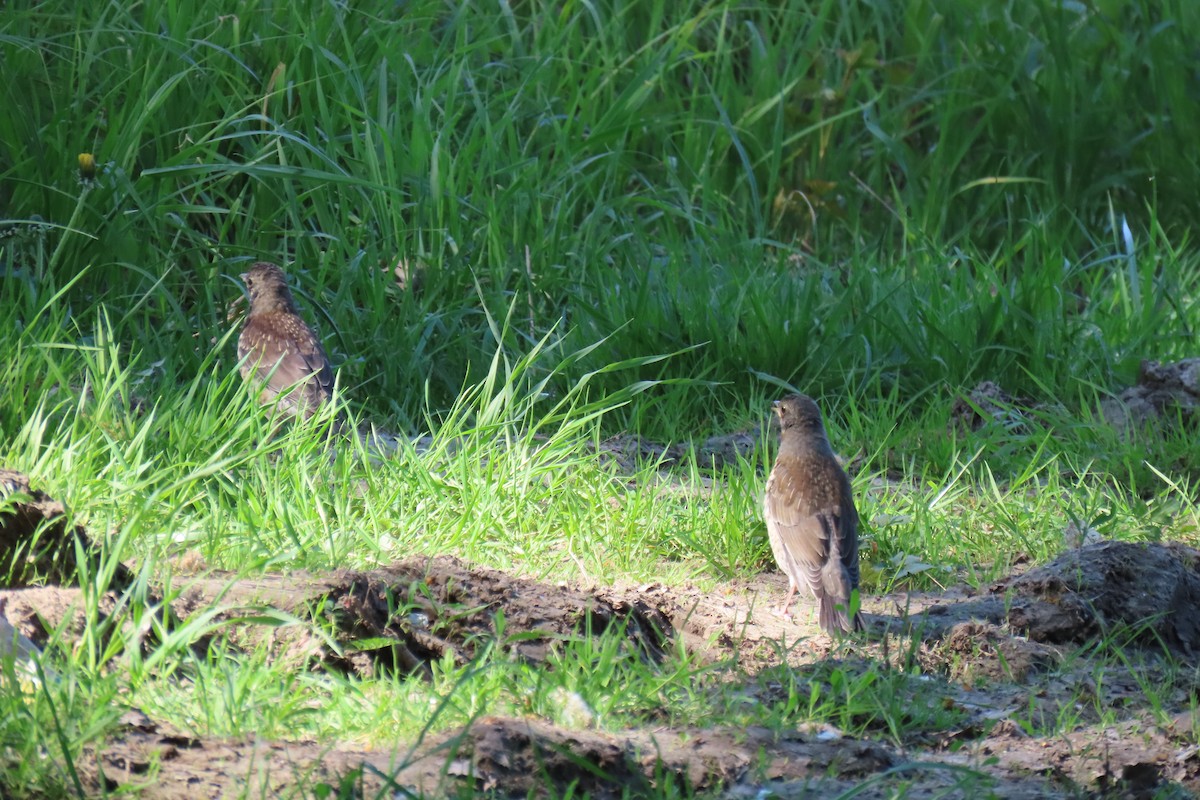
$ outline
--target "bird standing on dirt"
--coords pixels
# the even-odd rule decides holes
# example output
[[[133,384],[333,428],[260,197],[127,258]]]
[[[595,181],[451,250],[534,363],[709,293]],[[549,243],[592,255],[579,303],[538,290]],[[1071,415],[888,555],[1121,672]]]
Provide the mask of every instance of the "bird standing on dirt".
[[[288,414],[309,419],[331,396],[334,378],[327,356],[317,336],[301,317],[281,268],[270,262],[257,262],[241,277],[248,290],[250,306],[246,321],[238,341],[239,366],[243,378],[261,385],[260,402],[270,403],[282,394],[277,407]]]
[[[819,625],[830,634],[863,629],[861,619],[850,611],[851,594],[859,582],[857,529],[858,519],[848,478],[832,452],[816,403],[804,395],[793,395],[773,404],[781,426],[781,446],[766,485],[764,513],[772,550],[779,567],[789,577],[789,588],[781,610],[785,617],[790,617],[790,606],[799,584],[806,584],[817,599]]]

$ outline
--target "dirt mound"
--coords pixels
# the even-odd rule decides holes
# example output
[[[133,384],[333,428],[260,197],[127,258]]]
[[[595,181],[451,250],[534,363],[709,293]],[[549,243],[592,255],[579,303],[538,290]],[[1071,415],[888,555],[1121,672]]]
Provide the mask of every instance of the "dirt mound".
[[[1100,415],[1109,426],[1123,432],[1149,427],[1176,424],[1180,421],[1193,426],[1200,412],[1200,358],[1191,358],[1171,363],[1143,360],[1140,365],[1138,380],[1135,385],[1100,401]],[[983,381],[965,395],[957,397],[951,407],[947,426],[950,431],[977,431],[986,426],[997,424],[1012,429],[1020,428],[1041,405],[1027,398],[1014,397],[993,381]]]
[[[967,595],[953,602],[938,602],[906,618],[906,626],[925,639],[943,640],[954,627],[971,620],[1000,625],[1035,642],[1050,644],[1082,643],[1114,633],[1127,633],[1132,640],[1152,649],[1166,648],[1179,655],[1194,656],[1200,647],[1200,551],[1181,544],[1137,543],[1105,541],[1064,552],[1054,561],[993,585],[987,593],[977,596]]]
[[[951,677],[969,688],[979,682],[992,683],[1003,681],[1025,683],[1036,675],[1054,667],[1061,659],[1062,654],[1052,647],[1013,636],[994,624],[974,620],[960,623],[951,628],[936,650]]]
[[[303,628],[292,627],[271,631],[279,650],[300,658],[308,657],[367,676],[375,675],[380,668],[422,672],[430,662],[448,656],[463,665],[493,643],[522,659],[542,662],[559,641],[617,631],[646,658],[660,661],[672,630],[670,620],[650,606],[635,599],[610,601],[578,589],[517,578],[496,570],[470,567],[454,557],[417,557],[372,571],[339,573],[323,577],[300,574],[272,576],[230,582],[231,576],[211,576],[194,582],[174,609],[181,616],[219,602],[236,608],[267,604],[303,618],[318,613],[331,623],[341,645],[339,654]],[[262,630],[246,628],[250,640],[261,638]]]
[[[95,562],[101,557],[100,548],[90,541],[82,526],[67,526],[65,505],[39,490],[31,489],[28,477],[17,471],[0,468],[0,584],[8,588],[17,588],[39,584],[60,584],[74,582],[76,575],[77,547]],[[118,564],[112,588],[124,588],[133,577],[123,565]]]
[[[1107,422],[1114,427],[1125,430],[1163,421],[1170,422],[1177,416],[1186,422],[1194,422],[1200,409],[1200,357],[1165,364],[1150,360],[1141,361],[1137,384],[1102,402],[1101,411]]]
[[[1127,628],[1137,642],[1153,647],[1166,646],[1182,654],[1196,656],[1200,643],[1200,551],[1180,544],[1135,543],[1107,541],[1063,553],[1051,563],[997,585],[992,592],[1008,592],[1014,597],[1007,623],[1033,640],[1050,643],[1079,642]]]

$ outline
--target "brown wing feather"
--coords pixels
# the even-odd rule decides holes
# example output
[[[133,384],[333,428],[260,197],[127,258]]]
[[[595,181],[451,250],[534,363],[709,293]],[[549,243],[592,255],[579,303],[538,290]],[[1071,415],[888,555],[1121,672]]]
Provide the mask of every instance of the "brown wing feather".
[[[820,572],[828,557],[829,547],[829,530],[803,503],[794,483],[786,473],[774,475],[772,490],[768,492],[766,501],[768,525],[773,528],[782,550],[777,556],[783,555],[785,563],[779,565],[799,585],[804,584],[814,591],[820,584]]]

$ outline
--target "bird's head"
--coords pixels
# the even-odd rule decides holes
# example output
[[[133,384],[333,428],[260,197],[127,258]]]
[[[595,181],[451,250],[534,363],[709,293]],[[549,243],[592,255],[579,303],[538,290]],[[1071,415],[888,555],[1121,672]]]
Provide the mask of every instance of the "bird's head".
[[[250,302],[250,313],[259,313],[279,311],[297,313],[293,298],[287,284],[286,276],[280,267],[270,262],[257,262],[246,272],[240,276],[246,286]]]
[[[812,399],[804,395],[794,394],[773,403],[773,408],[779,419],[781,429],[785,432],[792,431],[817,435],[824,439],[825,434],[819,408]]]

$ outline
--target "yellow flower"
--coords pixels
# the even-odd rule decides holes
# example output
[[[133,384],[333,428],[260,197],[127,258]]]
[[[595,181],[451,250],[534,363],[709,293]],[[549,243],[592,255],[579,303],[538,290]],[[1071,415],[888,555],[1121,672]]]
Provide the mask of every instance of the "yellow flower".
[[[82,180],[91,180],[95,178],[97,165],[94,155],[90,153],[80,153],[78,157],[79,173]]]

